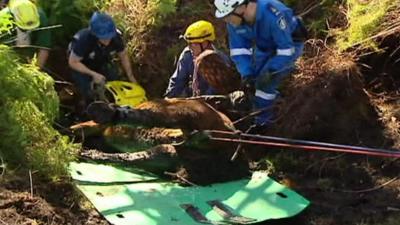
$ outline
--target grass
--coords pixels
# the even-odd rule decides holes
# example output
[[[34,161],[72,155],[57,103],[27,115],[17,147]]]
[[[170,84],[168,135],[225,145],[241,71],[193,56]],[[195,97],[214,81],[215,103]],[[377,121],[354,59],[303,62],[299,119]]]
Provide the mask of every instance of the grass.
[[[378,48],[375,42],[369,38],[382,29],[381,25],[387,13],[391,8],[397,4],[399,4],[399,0],[374,0],[366,1],[352,0],[348,0],[347,3],[348,12],[347,10],[348,27],[343,31],[339,33],[338,37],[337,44],[340,50],[343,51],[360,44],[364,47],[369,48]]]
[[[139,61],[139,60],[147,49],[149,40],[150,33],[164,24],[166,17],[176,12],[175,9],[176,0],[151,0],[147,1],[143,0],[114,0],[107,10],[109,12],[114,16],[119,26],[124,31],[125,35],[129,41],[128,44],[128,50],[133,57],[133,61]]]

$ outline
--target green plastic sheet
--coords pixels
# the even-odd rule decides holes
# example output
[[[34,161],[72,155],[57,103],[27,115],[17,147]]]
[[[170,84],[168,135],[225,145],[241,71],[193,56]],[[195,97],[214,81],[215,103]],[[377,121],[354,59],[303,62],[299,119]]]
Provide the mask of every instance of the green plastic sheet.
[[[208,223],[219,224],[237,224],[224,218],[206,202],[217,200],[229,209],[233,214],[250,219],[245,223],[254,223],[272,219],[280,219],[294,216],[301,212],[309,205],[309,201],[290,189],[278,183],[261,172],[255,172],[251,179],[247,179],[201,187],[183,187],[170,182],[155,181],[146,177],[136,183],[118,184],[99,184],[104,181],[109,182],[118,177],[117,181],[125,180],[131,182],[135,176],[141,177],[140,173],[130,176],[125,173],[132,173],[125,170],[107,168],[108,173],[94,174],[94,170],[88,171],[94,184],[77,182],[77,186],[109,222],[116,225],[191,225]],[[207,222],[199,223],[181,207],[186,204],[192,205],[197,208],[199,213],[207,218]],[[98,167],[104,169],[103,165],[92,164],[84,167]],[[71,164],[71,171],[75,171],[79,164]],[[121,173],[125,175],[116,175]],[[87,181],[90,179],[82,179]]]
[[[125,167],[106,165],[90,163],[78,163],[74,162],[69,164],[69,170],[72,178],[77,181],[89,183],[107,184],[108,183],[118,183],[141,182],[146,181],[157,180],[158,177],[150,174],[138,169]]]

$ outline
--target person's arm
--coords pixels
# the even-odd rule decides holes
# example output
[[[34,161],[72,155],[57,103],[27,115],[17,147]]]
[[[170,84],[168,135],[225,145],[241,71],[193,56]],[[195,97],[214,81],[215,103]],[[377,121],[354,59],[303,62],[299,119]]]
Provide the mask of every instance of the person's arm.
[[[294,43],[292,38],[290,26],[291,21],[285,17],[283,13],[281,13],[265,19],[269,20],[271,25],[271,29],[273,40],[276,46],[276,54],[265,64],[261,70],[261,73],[276,73],[287,69],[291,67],[295,63],[296,58],[294,58],[295,52],[295,48]]]
[[[45,30],[33,31],[32,30],[32,34],[34,37],[34,41],[32,44],[41,48],[37,51],[37,64],[40,68],[44,68],[45,65],[49,56],[50,50],[52,46],[51,35],[51,30],[49,29],[43,29]],[[48,26],[49,25],[47,16],[45,14],[42,9],[39,8],[38,10],[40,18],[40,28],[44,28]]]
[[[129,80],[134,83],[137,83],[137,81],[134,76],[132,71],[132,67],[129,59],[127,50],[125,48],[124,50],[118,53],[118,55],[121,61],[122,66]]]
[[[85,65],[81,62],[81,60],[82,58],[76,55],[72,52],[71,51],[68,61],[69,65],[72,69],[77,71],[81,73],[92,77],[94,82],[97,83],[105,83],[105,79],[106,80],[105,76],[90,69]]]
[[[49,50],[45,49],[41,49],[38,51],[37,60],[37,66],[40,68],[44,68],[45,64],[46,64],[49,54]]]
[[[181,95],[185,88],[188,84],[189,80],[189,78],[194,69],[193,62],[193,57],[190,56],[191,52],[187,49],[185,49],[181,54],[177,63],[176,68],[174,72],[169,81],[169,84],[164,96],[169,98],[178,97]]]
[[[233,26],[228,24],[229,43],[230,51],[230,55],[232,60],[235,64],[238,70],[242,77],[246,77],[254,75],[255,72],[253,67],[252,58],[253,58],[252,43],[248,40],[245,39],[238,34],[237,33],[237,28],[233,27]]]

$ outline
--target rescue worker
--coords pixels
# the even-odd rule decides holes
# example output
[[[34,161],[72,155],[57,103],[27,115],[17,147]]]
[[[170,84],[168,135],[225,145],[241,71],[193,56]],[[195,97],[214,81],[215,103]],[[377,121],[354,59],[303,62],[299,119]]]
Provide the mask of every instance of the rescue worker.
[[[294,68],[294,63],[302,55],[306,35],[306,31],[299,18],[294,15],[292,10],[277,0],[215,0],[214,4],[216,8],[215,15],[216,17],[224,20],[227,24],[229,39],[230,55],[242,77],[242,89],[252,100],[254,109],[259,110],[271,107],[275,100],[279,96],[278,88],[284,78],[287,77]],[[273,117],[271,110],[265,110],[255,118],[255,130],[263,130],[270,124]]]
[[[45,29],[48,25],[48,21],[47,17],[42,9],[36,7],[35,4],[28,0],[12,0],[8,1],[3,1],[4,4],[8,3],[7,6],[0,11],[0,18],[6,19],[3,22],[8,20],[12,22],[11,32],[7,34],[2,34],[0,38],[0,43],[15,46],[16,51],[25,59],[29,62],[35,53],[37,53],[37,65],[43,69],[47,61],[51,46],[51,33],[49,29]]]
[[[206,50],[215,50],[213,43],[215,39],[215,31],[213,25],[209,22],[204,20],[200,20],[188,26],[183,36],[183,38],[188,44],[181,53],[174,72],[169,81],[168,87],[164,96],[169,98],[178,97],[188,97],[202,95],[209,95],[214,93],[214,91],[202,76],[198,74],[194,62],[197,56]],[[218,53],[229,62],[229,58],[221,52]]]
[[[127,50],[120,31],[117,29],[113,20],[109,15],[99,12],[94,12],[90,20],[89,27],[81,30],[75,34],[72,41],[69,46],[69,57],[68,61],[69,65],[72,69],[72,78],[77,86],[83,98],[81,104],[83,107],[95,99],[95,90],[96,86],[103,87],[106,81],[118,80],[119,78],[116,66],[112,62],[113,56],[117,55],[130,82],[137,83],[133,73]]]

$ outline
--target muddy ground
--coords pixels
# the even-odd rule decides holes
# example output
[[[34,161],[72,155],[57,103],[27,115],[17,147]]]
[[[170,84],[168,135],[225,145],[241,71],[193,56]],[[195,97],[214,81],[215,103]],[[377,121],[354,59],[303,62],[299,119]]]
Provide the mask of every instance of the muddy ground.
[[[398,147],[400,142],[399,126],[400,116],[398,109],[400,81],[398,74],[398,37],[385,39],[381,47],[394,50],[374,54],[354,60],[351,56],[337,56],[325,49],[323,41],[313,40],[306,54],[307,58],[299,64],[299,72],[290,80],[276,109],[280,116],[268,134],[285,137],[383,148]],[[299,215],[288,220],[270,221],[262,224],[316,225],[400,225],[400,160],[383,158],[341,154],[251,147],[247,152],[252,160],[252,168],[271,171],[271,177],[290,187],[311,201],[309,208]],[[43,180],[34,173],[31,184],[28,172],[5,171],[0,177],[0,225],[73,224],[83,225],[110,224],[90,206],[67,179],[60,183]],[[154,95],[161,94],[168,78],[165,76],[160,82],[158,76],[149,76],[142,83]],[[64,61],[59,60],[65,51],[61,48],[52,59],[57,59],[52,69],[58,74],[67,73]],[[188,22],[186,18],[173,26],[174,38]],[[68,105],[76,100],[64,92],[66,100],[63,105],[64,112],[69,110]],[[344,26],[340,20],[331,20],[330,25],[334,27]],[[135,72],[140,74],[153,64],[146,64]],[[222,23],[216,23],[218,32],[224,31]],[[148,61],[155,61],[153,55],[149,54]],[[158,64],[155,68],[165,68]],[[172,39],[169,35],[164,39]],[[207,17],[212,18],[211,12]]]
[[[272,177],[290,187],[311,201],[309,208],[299,215],[290,219],[266,222],[262,224],[316,225],[341,225],[346,224],[369,225],[400,225],[400,177],[398,173],[400,166],[400,160],[355,155],[262,148],[253,146],[247,148],[248,157],[252,160],[252,168],[259,170],[269,170]],[[296,75],[287,82],[289,87],[283,93],[282,98],[275,110],[281,115],[268,133],[272,135],[336,143],[388,148],[394,146],[399,141],[393,133],[388,132],[389,127],[381,117],[376,100],[370,96],[396,96],[397,82],[387,82],[398,78],[391,73],[385,73],[385,68],[380,68],[378,80],[369,78],[374,71],[359,71],[352,59],[341,56],[334,56],[328,52],[303,61],[299,65],[302,75]],[[61,183],[45,181],[33,174],[33,180],[31,185],[28,173],[16,174],[7,170],[0,178],[0,224],[10,225],[19,224],[89,224],[109,224],[84,199],[67,179]],[[391,121],[399,121],[398,114],[394,113]],[[309,46],[311,52],[321,46]],[[382,102],[393,105],[394,99]],[[379,55],[373,55],[380,61]],[[367,87],[371,84],[375,89]],[[373,60],[372,57],[363,61]],[[388,68],[393,70],[393,66]]]
[[[291,187],[312,202],[309,208],[298,216],[290,219],[266,222],[261,224],[303,225],[379,224],[397,225],[400,214],[400,203],[399,199],[400,185],[400,180],[397,172],[400,168],[400,162],[392,160],[385,160],[343,155],[317,153],[310,155],[303,153],[294,153],[288,152],[289,156],[297,159],[308,160],[308,167],[287,168],[283,171],[277,171],[272,174],[274,178]],[[24,224],[28,225],[45,224],[53,225],[60,224],[76,224],[81,225],[110,224],[85,202],[70,183],[53,183],[41,180],[33,174],[32,186],[30,183],[29,174],[20,174],[18,179],[8,180],[8,174],[2,176],[0,187],[0,224],[9,225]]]
[[[102,218],[95,210],[90,208],[84,209],[78,196],[77,191],[70,183],[54,183],[42,180],[33,175],[32,184],[29,178],[29,174],[20,174],[11,176],[6,174],[2,176],[0,184],[0,224],[5,225],[39,225],[43,224],[54,225],[62,224],[93,225],[105,225],[109,223]]]

